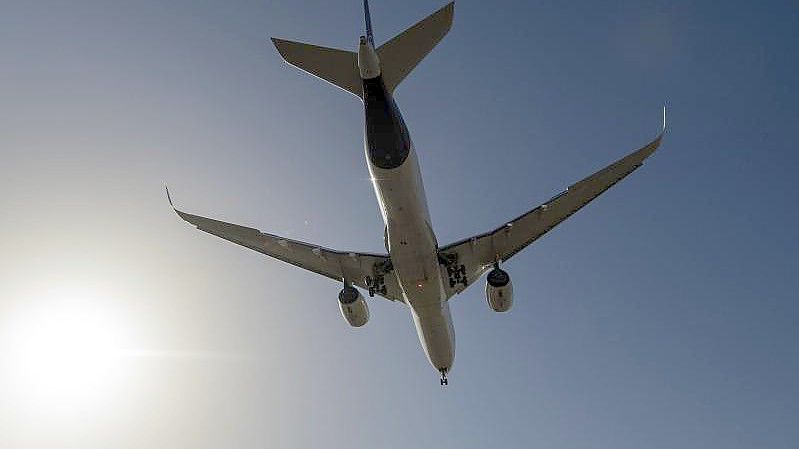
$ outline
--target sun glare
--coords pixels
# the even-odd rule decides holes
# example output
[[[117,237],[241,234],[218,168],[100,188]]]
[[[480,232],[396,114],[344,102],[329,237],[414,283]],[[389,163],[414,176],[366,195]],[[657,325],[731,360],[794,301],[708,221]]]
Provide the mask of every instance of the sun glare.
[[[39,409],[76,409],[89,407],[110,399],[124,374],[124,353],[127,342],[124,327],[114,315],[90,304],[67,300],[29,310],[16,317],[4,334],[4,364],[11,392],[26,405]]]

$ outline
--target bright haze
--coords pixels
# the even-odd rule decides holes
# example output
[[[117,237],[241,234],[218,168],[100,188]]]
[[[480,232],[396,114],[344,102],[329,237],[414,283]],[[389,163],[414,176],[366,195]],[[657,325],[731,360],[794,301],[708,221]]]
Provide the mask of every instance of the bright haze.
[[[383,227],[363,156],[362,107],[355,97],[284,64],[268,38],[272,36],[353,50],[363,29],[361,1],[230,2],[144,1],[5,2],[0,20],[0,249],[0,448],[411,448],[530,447],[539,448],[789,448],[798,440],[799,306],[791,277],[797,272],[796,145],[799,10],[793,2],[457,2],[453,30],[398,89],[396,96],[418,151],[435,230],[442,245],[498,226],[653,138],[660,129],[662,105],[669,108],[669,129],[660,150],[639,170],[505,265],[515,284],[515,309],[504,315],[489,310],[479,283],[451,301],[459,351],[445,390],[422,353],[407,311],[399,304],[370,300],[372,319],[363,329],[350,329],[338,313],[336,283],[192,229],[170,210],[162,185],[168,181],[175,204],[188,211],[343,250],[383,252]],[[446,3],[416,0],[371,3],[377,45]]]

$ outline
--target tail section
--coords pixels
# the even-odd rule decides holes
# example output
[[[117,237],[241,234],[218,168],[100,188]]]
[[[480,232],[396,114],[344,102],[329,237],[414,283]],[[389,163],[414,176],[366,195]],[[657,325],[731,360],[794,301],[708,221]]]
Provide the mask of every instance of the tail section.
[[[347,51],[280,39],[272,38],[273,43],[285,61],[294,66],[354,94],[359,97],[363,96],[362,89],[362,83],[358,66],[358,57],[356,53]]]
[[[417,23],[375,50],[368,0],[364,0],[364,9],[366,29],[366,37],[362,36],[358,53],[297,42],[273,38],[273,43],[286,62],[349,92],[359,97],[363,97],[362,79],[372,78],[381,75],[387,90],[392,93],[402,81],[437,44],[447,34],[451,27],[454,13],[454,1]]]
[[[381,62],[383,80],[388,91],[392,93],[401,82],[438,43],[449,31],[452,25],[455,2],[451,2],[436,12],[412,26],[405,31],[384,44],[377,49],[377,53]],[[368,16],[368,6],[367,9],[367,23],[369,23]]]
[[[374,43],[373,32],[372,28],[370,12],[369,7],[368,0],[364,0],[364,10],[365,18],[366,34],[367,42],[374,48],[375,44]]]

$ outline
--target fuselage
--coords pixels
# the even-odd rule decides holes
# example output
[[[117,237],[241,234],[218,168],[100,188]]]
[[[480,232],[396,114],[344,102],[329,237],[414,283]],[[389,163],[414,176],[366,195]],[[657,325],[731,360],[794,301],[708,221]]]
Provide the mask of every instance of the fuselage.
[[[450,369],[454,361],[455,341],[453,325],[438,260],[438,245],[433,230],[416,152],[401,114],[393,98],[379,75],[363,79],[363,97],[365,113],[365,152],[371,178],[386,228],[385,239],[393,267],[393,273],[403,291],[405,301],[411,312],[421,344],[431,364],[444,374]]]

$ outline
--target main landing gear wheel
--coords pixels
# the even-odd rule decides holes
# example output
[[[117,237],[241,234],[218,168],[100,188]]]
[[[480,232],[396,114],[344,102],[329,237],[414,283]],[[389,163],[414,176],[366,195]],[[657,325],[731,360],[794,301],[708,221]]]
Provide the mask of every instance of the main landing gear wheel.
[[[440,369],[441,376],[441,378],[440,382],[441,386],[445,386],[448,385],[448,380],[446,374],[446,370],[442,369],[441,371]]]

